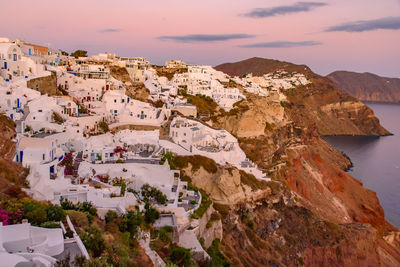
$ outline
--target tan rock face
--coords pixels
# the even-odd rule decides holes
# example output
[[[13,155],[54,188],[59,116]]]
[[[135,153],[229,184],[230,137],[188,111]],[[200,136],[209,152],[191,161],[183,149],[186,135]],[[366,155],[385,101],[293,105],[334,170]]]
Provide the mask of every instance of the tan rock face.
[[[196,232],[196,236],[198,236],[204,240],[204,247],[206,248],[210,247],[214,239],[218,239],[222,240],[223,236],[223,233],[222,224],[221,220],[212,221],[211,225],[207,225],[211,219],[212,214],[216,212],[213,208],[214,207],[210,207],[199,220],[199,225]]]
[[[290,119],[294,121],[297,126],[308,127],[315,123],[321,135],[373,135],[377,136],[391,134],[380,125],[378,118],[376,118],[372,110],[362,103],[350,96],[337,90],[330,81],[321,77],[312,79],[313,83],[309,86],[286,92],[289,103],[288,103],[286,111]]]
[[[58,90],[57,85],[57,76],[55,72],[52,72],[50,76],[41,77],[32,79],[27,81],[27,87],[33,89],[33,90],[37,90],[42,94],[48,94],[49,96],[62,95],[62,93]]]
[[[14,122],[9,118],[5,116],[0,114],[0,158],[2,158],[8,160],[13,160],[13,158],[15,154],[16,148],[15,143],[11,140],[16,136],[16,132],[14,126]]]
[[[270,98],[266,97],[260,97],[248,94],[248,99],[240,103],[235,109],[228,113],[218,116],[214,126],[222,127],[236,136],[240,138],[249,138],[263,136],[266,132],[274,127],[278,127],[287,123],[288,123],[284,108],[277,102],[272,102]]]
[[[192,183],[197,187],[204,190],[210,197],[214,202],[224,204],[233,204],[244,200],[251,195],[251,189],[245,186],[241,185],[240,175],[238,170],[234,169],[230,171],[224,168],[219,168],[217,172],[213,174],[208,172],[202,167],[195,171],[192,170],[191,165],[189,167],[183,170],[185,175],[189,176],[192,180]]]

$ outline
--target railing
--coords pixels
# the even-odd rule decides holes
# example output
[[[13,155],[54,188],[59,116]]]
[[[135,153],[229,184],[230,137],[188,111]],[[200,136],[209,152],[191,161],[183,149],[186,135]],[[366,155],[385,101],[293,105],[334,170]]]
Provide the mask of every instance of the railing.
[[[86,259],[90,259],[90,257],[85,246],[84,245],[78,234],[77,234],[75,229],[68,215],[66,218],[66,220],[68,225],[70,229],[73,233],[74,238],[81,252]]]

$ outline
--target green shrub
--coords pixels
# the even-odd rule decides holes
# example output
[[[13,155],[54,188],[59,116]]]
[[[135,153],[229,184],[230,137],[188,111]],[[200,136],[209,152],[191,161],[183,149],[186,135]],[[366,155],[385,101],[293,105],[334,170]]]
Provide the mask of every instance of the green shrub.
[[[176,246],[172,248],[170,258],[171,261],[179,266],[183,266],[185,267],[192,266],[192,256],[190,250],[186,249],[187,248],[177,247]]]
[[[230,265],[229,261],[228,260],[222,253],[220,249],[220,241],[219,239],[215,239],[212,243],[212,244],[207,250],[207,252],[211,258],[210,265],[210,266],[217,267],[229,267]]]
[[[47,219],[50,221],[61,221],[66,217],[66,213],[62,207],[55,205],[50,205],[52,206],[48,206],[46,211],[47,215]]]
[[[193,218],[198,219],[202,217],[204,213],[205,213],[212,203],[211,199],[203,192],[202,191],[200,192],[202,196],[202,200],[198,209],[195,210],[192,215]]]
[[[147,223],[151,224],[155,222],[160,216],[160,214],[156,209],[152,207],[147,207],[149,208],[145,209],[144,218]]]
[[[115,222],[118,217],[118,214],[114,211],[110,210],[106,213],[105,218],[105,220],[107,224],[114,222]]]
[[[57,222],[52,221],[48,221],[40,225],[40,227],[47,228],[61,228],[60,224]]]
[[[31,224],[36,225],[40,225],[47,221],[47,217],[46,213],[44,209],[34,209],[36,210],[29,211],[29,212],[25,214],[25,216]]]
[[[148,184],[144,184],[141,189],[141,194],[145,202],[150,202],[151,200],[155,200],[158,204],[162,204],[162,205],[166,204],[167,200],[167,199],[166,195],[156,188],[151,186]]]
[[[105,240],[103,236],[100,227],[99,229],[96,225],[93,225],[85,227],[83,231],[80,231],[79,235],[88,251],[92,254],[93,257],[99,257],[105,250],[107,246]]]
[[[128,213],[123,216],[122,217],[121,221],[119,224],[119,228],[121,232],[129,232],[131,238],[135,238],[139,231],[139,227],[143,222],[143,218],[139,212],[129,211]]]
[[[80,227],[84,227],[89,226],[89,221],[86,213],[78,211],[72,210],[68,210],[67,213],[71,221],[75,226]]]

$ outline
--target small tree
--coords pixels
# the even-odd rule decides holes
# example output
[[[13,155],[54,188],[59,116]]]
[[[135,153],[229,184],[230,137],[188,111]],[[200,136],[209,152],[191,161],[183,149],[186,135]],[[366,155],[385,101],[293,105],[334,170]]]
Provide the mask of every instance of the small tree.
[[[50,221],[61,221],[66,217],[66,213],[62,207],[55,205],[50,205],[52,206],[48,206],[46,211],[47,215],[47,219]]]
[[[107,246],[104,238],[101,231],[97,226],[93,225],[90,226],[86,227],[85,226],[84,231],[83,230],[80,234],[82,241],[87,249],[91,252],[94,257],[99,257],[105,250]]]
[[[170,259],[173,263],[177,264],[177,265],[186,267],[188,266],[192,266],[192,256],[190,250],[187,249],[182,247],[173,247],[171,252]]]
[[[87,56],[87,51],[83,50],[76,50],[75,52],[71,53],[71,56],[76,58],[83,57],[87,57],[88,55]]]
[[[146,209],[144,215],[145,221],[150,224],[153,224],[160,216],[160,214],[155,208],[151,207],[146,207]]]
[[[106,213],[105,218],[105,220],[107,224],[114,222],[118,217],[117,213],[114,211],[110,210]]]

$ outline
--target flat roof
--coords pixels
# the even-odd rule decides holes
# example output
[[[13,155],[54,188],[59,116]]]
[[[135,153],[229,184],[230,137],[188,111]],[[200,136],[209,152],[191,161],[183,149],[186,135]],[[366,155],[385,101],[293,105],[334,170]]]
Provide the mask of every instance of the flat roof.
[[[20,141],[18,146],[20,149],[31,148],[51,148],[52,144],[52,140],[47,138],[39,138],[23,137]]]

